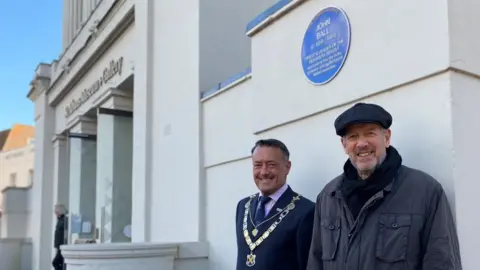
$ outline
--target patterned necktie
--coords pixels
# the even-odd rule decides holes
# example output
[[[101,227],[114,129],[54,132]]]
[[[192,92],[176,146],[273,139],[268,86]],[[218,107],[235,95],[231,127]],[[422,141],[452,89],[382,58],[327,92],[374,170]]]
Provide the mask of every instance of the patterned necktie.
[[[264,219],[266,215],[265,214],[265,206],[271,199],[271,198],[267,196],[260,196],[259,203],[255,216],[255,224],[258,226]]]

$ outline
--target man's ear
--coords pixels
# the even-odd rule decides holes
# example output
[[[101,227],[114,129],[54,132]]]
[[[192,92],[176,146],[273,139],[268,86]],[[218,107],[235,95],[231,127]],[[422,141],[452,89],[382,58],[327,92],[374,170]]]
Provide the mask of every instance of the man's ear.
[[[291,168],[291,162],[289,159],[286,164],[286,177],[289,173]]]
[[[387,148],[390,146],[391,132],[390,128],[389,130],[388,128],[385,132],[385,144]]]
[[[342,136],[340,140],[342,145],[344,149],[345,154],[349,154],[347,153],[346,144],[346,139],[343,137]]]

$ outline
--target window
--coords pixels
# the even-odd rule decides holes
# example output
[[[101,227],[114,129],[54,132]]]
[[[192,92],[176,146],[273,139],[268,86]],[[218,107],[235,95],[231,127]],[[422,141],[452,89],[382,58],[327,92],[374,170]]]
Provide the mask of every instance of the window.
[[[16,182],[17,179],[16,178],[17,174],[16,176],[16,173],[12,173],[11,175],[10,173],[10,186],[15,187],[17,183]]]

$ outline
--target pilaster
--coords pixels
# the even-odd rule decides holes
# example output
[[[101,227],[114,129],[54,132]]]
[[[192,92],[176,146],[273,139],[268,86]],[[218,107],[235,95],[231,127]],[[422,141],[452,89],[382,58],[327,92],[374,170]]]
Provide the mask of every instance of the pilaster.
[[[75,4],[74,1],[69,0],[68,18],[68,44],[70,45],[73,39],[74,33],[74,8]]]
[[[151,239],[151,199],[152,177],[151,169],[152,152],[151,148],[152,142],[152,110],[153,86],[153,43],[154,11],[153,9],[155,0],[135,0],[135,39],[137,43],[134,52],[135,65],[134,96],[133,103],[135,108],[133,126],[133,169],[134,172],[132,180],[132,242],[149,242]]]
[[[478,77],[460,72],[452,72],[450,78],[451,92],[452,102],[451,106],[452,120],[451,119],[453,141],[452,158],[454,164],[453,171],[454,193],[455,191],[454,201],[456,216],[456,222],[460,245],[463,269],[467,270],[472,269],[480,269],[480,261],[478,257],[478,244],[480,241],[480,237],[476,232],[480,227],[480,223],[478,205],[478,191],[480,184],[477,180],[477,176],[475,168],[477,166],[478,153],[477,148],[472,146],[473,139],[471,135],[480,132],[480,122],[475,120],[471,121],[471,116],[477,115],[479,110],[478,101],[480,98],[480,93],[478,90],[480,86],[480,81]]]
[[[52,223],[53,200],[54,196],[53,191],[53,180],[54,176],[53,169],[54,158],[53,147],[51,140],[55,126],[55,116],[54,109],[49,106],[45,90],[49,87],[51,72],[51,65],[41,64],[37,67],[28,97],[35,105],[35,155],[34,176],[35,182],[32,187],[31,208],[31,219],[38,225],[31,228],[33,248],[32,257],[32,270],[38,270],[47,269],[51,266],[52,250],[51,239],[53,238]]]
[[[81,2],[82,1],[73,1],[72,9],[73,17],[72,15],[73,33],[73,37],[74,39],[76,35],[79,28],[79,22],[81,18],[81,9],[79,9]]]
[[[66,137],[59,134],[53,135],[52,142],[54,159],[53,162],[53,197],[51,209],[54,209],[55,204],[63,204],[68,210],[69,206],[69,162]],[[56,224],[56,217],[52,214],[52,226],[51,230],[54,231]],[[52,238],[50,244],[51,247],[53,247],[54,236],[52,233]]]
[[[90,15],[92,9],[90,4],[90,0],[82,0],[82,24],[86,23],[86,22]]]
[[[65,205],[68,210],[68,192],[69,188],[68,175],[68,166],[69,168],[68,160],[67,138],[63,135],[57,134],[53,137],[52,141],[54,152],[54,192],[55,204],[61,204]]]
[[[62,33],[62,37],[63,51],[65,51],[69,44],[69,5],[71,1],[69,0],[63,0],[63,16]]]
[[[152,167],[148,169],[155,180],[151,181],[151,204],[155,211],[151,216],[151,241],[168,242],[197,241],[203,238],[203,224],[204,215],[201,209],[205,201],[204,196],[203,165],[201,155],[202,134],[201,130],[199,92],[199,60],[200,56],[199,41],[199,29],[198,25],[200,5],[199,0],[188,0],[179,5],[173,5],[165,1],[153,1],[153,7],[147,11],[153,13],[154,22],[149,22],[155,29],[151,35],[153,40],[146,40],[155,50],[147,56],[154,61],[146,66],[150,71],[156,71],[150,79],[152,83],[149,89],[151,96],[144,106],[149,109],[148,113],[152,117],[149,125],[153,128],[147,131],[150,136],[154,136],[154,140],[147,141],[147,145],[151,150]],[[174,31],[157,25],[177,25],[181,21],[181,27]],[[135,62],[135,74],[142,73],[138,69],[146,63]],[[179,199],[177,194],[183,194],[181,203],[172,203]],[[175,40],[175,43],[161,42],[165,40]],[[167,72],[170,70],[182,70],[182,72]],[[190,74],[187,81],[183,74]],[[186,44],[197,44],[194,46],[186,46]],[[167,232],[168,228],[177,228]],[[135,106],[135,117],[136,111],[139,106]],[[134,95],[138,89],[136,85]],[[161,197],[156,195],[162,193]],[[183,8],[188,5],[188,9]]]

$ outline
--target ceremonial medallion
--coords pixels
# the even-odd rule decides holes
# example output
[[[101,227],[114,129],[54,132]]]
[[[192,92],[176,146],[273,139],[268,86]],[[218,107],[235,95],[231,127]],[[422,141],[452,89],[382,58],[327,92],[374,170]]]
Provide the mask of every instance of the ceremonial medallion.
[[[291,203],[287,206],[289,210],[293,210],[295,208],[295,204],[293,203]]]
[[[250,254],[247,254],[246,265],[250,267],[254,266],[256,262],[256,255],[252,253],[259,245],[263,243],[287,215],[291,211],[295,208],[295,202],[300,199],[300,196],[298,195],[293,197],[291,203],[284,208],[282,212],[278,213],[280,214],[277,220],[272,224],[270,226],[259,238],[254,241],[250,238],[248,231],[247,221],[249,214],[251,200],[256,196],[252,195],[247,203],[246,202],[243,223],[243,232],[246,243],[250,249]],[[252,233],[253,237],[256,237],[259,232],[257,228],[253,228]]]
[[[256,255],[252,253],[251,253],[247,255],[246,265],[249,267],[251,267],[255,265]]]

